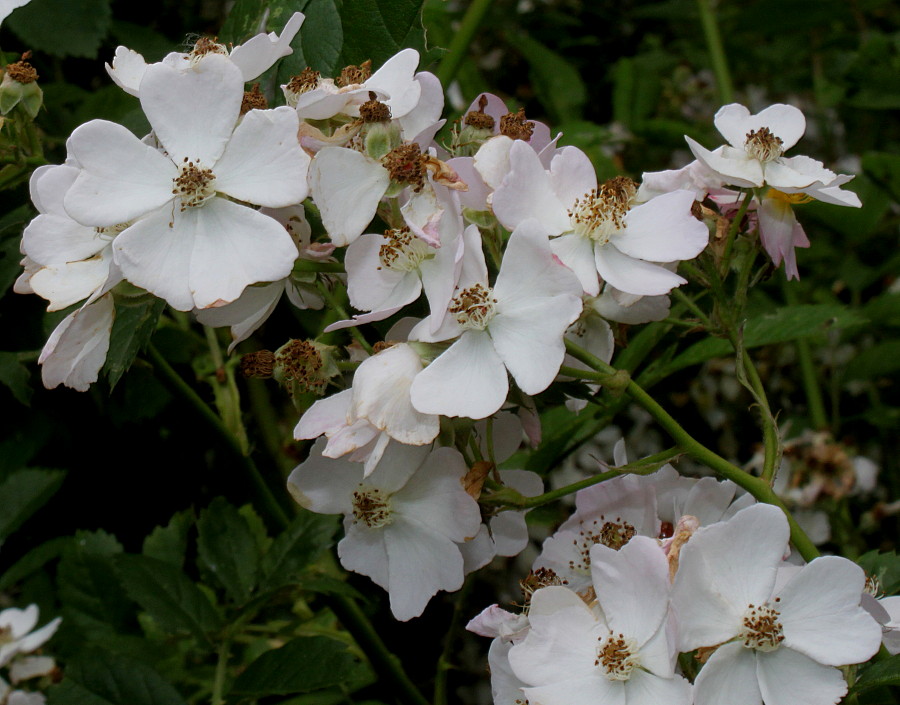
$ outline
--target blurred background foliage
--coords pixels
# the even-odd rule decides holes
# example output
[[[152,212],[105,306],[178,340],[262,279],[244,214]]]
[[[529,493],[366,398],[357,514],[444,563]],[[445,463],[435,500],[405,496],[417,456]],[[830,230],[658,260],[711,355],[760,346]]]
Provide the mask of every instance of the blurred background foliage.
[[[65,140],[76,126],[95,117],[121,122],[140,136],[149,129],[137,100],[115,87],[102,66],[122,43],[154,61],[206,34],[238,44],[261,27],[278,32],[295,9],[307,14],[293,54],[262,78],[269,95],[308,64],[328,76],[370,57],[376,67],[405,45],[421,49],[423,70],[439,71],[454,39],[475,11],[484,13],[448,89],[447,117],[456,120],[481,90],[496,93],[588,153],[601,179],[683,166],[691,159],[684,134],[711,148],[721,143],[711,119],[723,102],[740,101],[754,112],[774,102],[791,102],[807,115],[807,134],[795,149],[838,171],[858,174],[850,186],[865,204],[859,211],[813,203],[797,208],[813,247],[797,252],[801,277],[788,294],[779,270],[752,293],[747,316],[757,322],[783,305],[814,305],[804,330],[834,438],[882,467],[875,495],[839,505],[844,529],[834,533],[832,548],[847,555],[896,548],[897,524],[891,500],[900,496],[900,247],[900,5],[890,0],[664,0],[501,0],[470,3],[447,0],[180,0],[139,3],[119,0],[37,0],[13,13],[0,29],[0,47],[6,64],[30,49],[45,99],[37,119],[48,163],[65,159]],[[0,591],[19,604],[38,602],[46,615],[64,614],[57,654],[75,656],[86,647],[114,649],[125,662],[99,658],[107,672],[92,672],[85,654],[71,666],[72,682],[52,702],[93,703],[78,687],[119,703],[96,683],[132,682],[140,672],[144,691],[123,690],[130,705],[193,702],[209,697],[202,685],[177,693],[164,680],[187,683],[213,676],[203,636],[244,614],[254,596],[278,594],[283,580],[316,558],[309,554],[282,571],[272,551],[313,535],[318,550],[332,541],[334,526],[270,526],[245,504],[255,495],[241,461],[156,376],[142,357],[112,390],[104,379],[85,393],[43,389],[36,360],[48,334],[65,313],[45,314],[38,298],[17,296],[10,288],[20,272],[19,238],[34,212],[28,201],[27,173],[5,158],[16,148],[10,130],[0,134],[0,310],[0,402],[6,413],[0,439]],[[729,369],[700,354],[688,364],[671,364],[671,375],[653,391],[696,436],[737,462],[747,462],[759,438],[746,395],[728,396]],[[782,427],[792,436],[814,425],[797,370],[796,317],[781,321],[775,334],[761,337],[755,351]],[[330,655],[335,679],[271,685],[279,663],[258,662],[273,642],[242,643],[242,658],[255,665],[235,684],[234,699],[312,690],[331,694],[306,703],[346,697],[338,682],[365,689],[372,677],[350,650]],[[215,364],[204,341],[175,324],[157,331],[154,342],[183,377],[195,381],[207,402],[215,399]],[[249,382],[241,388],[253,409],[250,444],[256,455],[286,442],[297,416],[286,399]],[[440,654],[434,630],[451,608],[439,600],[420,621],[391,627],[399,653],[432,664]],[[217,607],[179,616],[158,605],[141,585],[153,567],[190,601],[218,586]],[[211,575],[217,551],[228,552],[211,538],[217,525],[231,544],[244,547],[253,574]],[[663,369],[700,339],[683,329],[649,352],[646,362]],[[732,88],[723,85],[711,55],[703,8],[716,19]],[[258,336],[274,350],[283,340],[265,338],[304,325],[281,311]],[[572,418],[547,416],[544,439],[570,439]],[[276,488],[291,464],[291,448],[269,460]],[[137,637],[149,628],[141,609],[157,617],[157,642]],[[320,583],[305,588],[326,595],[344,590],[317,573]],[[194,650],[177,647],[172,634],[194,633]],[[309,621],[304,638],[329,628],[328,618]],[[562,440],[551,458],[568,452]],[[547,456],[525,459],[537,468]],[[294,651],[277,657],[297,662]]]

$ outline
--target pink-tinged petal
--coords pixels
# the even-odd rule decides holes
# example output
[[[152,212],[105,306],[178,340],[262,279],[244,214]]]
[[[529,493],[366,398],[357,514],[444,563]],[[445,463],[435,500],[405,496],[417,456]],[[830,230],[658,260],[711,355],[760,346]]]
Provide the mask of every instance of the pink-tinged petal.
[[[712,646],[735,636],[740,632],[742,619],[749,605],[761,605],[770,599],[775,580],[777,567],[787,546],[789,535],[788,523],[781,510],[768,504],[756,504],[739,512],[727,521],[700,528],[681,551],[679,567],[673,587],[672,602],[679,621],[680,651],[690,651],[699,647]]]
[[[834,556],[818,557],[803,568],[780,593],[779,609],[785,637],[783,645],[800,652],[824,665],[839,666],[864,662],[876,653],[881,643],[881,627],[860,605],[860,597],[865,584],[865,576],[861,568],[847,559]]]
[[[775,651],[757,654],[757,675],[763,700],[766,705],[821,705],[827,703],[838,703],[848,690],[841,670],[819,664],[800,653],[788,648],[781,648]]]
[[[105,227],[126,222],[162,206],[173,199],[173,180],[178,174],[175,165],[158,151],[144,144],[128,130],[120,125],[102,120],[94,120],[77,127],[67,142],[67,148],[82,166],[82,170],[65,196],[65,208],[71,217],[85,225]]]
[[[760,235],[763,246],[772,259],[773,264],[777,267],[787,255],[793,253],[795,227],[798,223],[790,204],[778,198],[764,198],[761,205],[758,209]]]
[[[133,96],[138,96],[140,84],[146,70],[147,65],[142,55],[123,46],[117,46],[112,64],[106,64],[106,71],[115,83],[127,93]]]
[[[421,371],[423,366],[419,357],[409,345],[399,343],[363,361],[354,375],[351,402],[347,420],[352,422],[359,418],[365,418],[373,425],[401,443],[409,445],[423,445],[434,440],[439,431],[439,417],[418,412],[411,404],[409,387],[416,374]]]
[[[363,469],[361,464],[341,459],[332,459],[321,456],[326,442],[320,438],[314,445],[308,459],[292,471],[287,481],[287,487],[294,500],[303,507],[317,513],[330,514],[352,514],[352,494],[363,479]]]
[[[692,687],[689,681],[677,675],[671,678],[658,677],[641,669],[635,669],[625,686],[627,705],[658,705],[662,703],[669,705],[690,705],[692,701]]]
[[[594,241],[571,232],[550,240],[550,247],[552,251],[566,267],[572,270],[577,277],[584,292],[590,296],[597,296],[600,289],[600,284],[594,257]]]
[[[517,677],[528,685],[541,687],[574,683],[587,679],[602,687],[603,682],[608,683],[596,666],[598,639],[609,633],[592,610],[572,591],[563,587],[553,586],[540,589],[534,593],[529,611],[530,630],[524,640],[513,646],[509,655],[510,666]],[[597,688],[589,686],[595,697]]]
[[[393,616],[400,621],[405,621],[421,615],[430,599],[440,590],[455,591],[461,587],[464,579],[463,560],[458,548],[452,541],[440,535],[424,531],[417,525],[410,524],[398,517],[385,531],[385,541],[388,556],[390,605]]]
[[[566,146],[557,151],[551,160],[550,169],[550,176],[553,186],[553,190],[559,202],[565,205],[572,205],[578,199],[582,199],[593,190],[597,188],[596,172],[587,155],[576,147]]]
[[[604,246],[595,248],[595,263],[600,276],[612,286],[625,292],[638,295],[651,296],[666,294],[676,287],[687,283],[685,279],[663,267],[643,260],[630,257],[619,250],[612,242]]]
[[[523,637],[529,628],[529,623],[526,615],[513,613],[500,608],[496,603],[485,609],[467,623],[466,630],[487,638],[514,639],[519,636]]]
[[[610,629],[635,639],[639,646],[650,640],[663,624],[668,611],[668,563],[665,555],[655,539],[644,536],[635,536],[618,550],[596,543],[591,549],[591,573],[598,601],[606,616]]]
[[[402,489],[396,493],[396,511],[408,522],[430,532],[439,534],[455,542],[462,542],[475,536],[481,524],[481,514],[477,502],[463,489],[462,480],[468,469],[460,453],[454,449],[444,447],[432,451]]]
[[[248,82],[258,77],[275,63],[279,59],[292,53],[291,43],[299,31],[305,17],[303,13],[295,12],[288,20],[283,29],[280,36],[273,32],[266,34],[257,34],[231,51],[229,58],[240,70],[244,82]]]
[[[743,150],[730,156],[726,156],[728,148],[719,148],[714,151],[709,151],[700,145],[690,137],[684,136],[695,157],[703,164],[723,179],[725,183],[743,187],[759,187],[763,185],[764,181],[763,169],[758,160],[750,159]]]
[[[100,236],[95,228],[84,226],[68,217],[53,215],[39,215],[23,230],[22,251],[36,262],[45,266],[60,265],[85,259],[95,255],[109,244],[109,240]]]
[[[572,228],[567,209],[571,204],[562,203],[555,193],[550,174],[545,170],[538,157],[528,144],[516,139],[510,147],[509,156],[510,170],[493,196],[492,205],[495,215],[506,228],[513,229],[526,220],[532,218],[537,219],[550,235],[558,235]],[[476,154],[476,167],[480,158]]]
[[[419,55],[416,50],[409,48],[402,50],[390,58],[374,73],[365,82],[366,89],[384,93],[389,96],[387,103],[391,110],[392,117],[396,119],[404,116],[417,106],[421,93],[421,84],[414,79],[414,75],[419,62]]]
[[[496,352],[487,331],[464,331],[461,337],[415,378],[411,387],[411,398],[414,407],[423,413],[444,415],[453,417],[462,416],[476,419],[487,417],[499,409],[506,399],[508,384],[506,368]]]
[[[351,518],[345,519],[346,535],[338,544],[337,550],[341,564],[345,569],[368,576],[377,585],[387,590],[390,584],[389,575],[389,562],[384,529],[370,529],[363,524],[353,523]]]
[[[297,204],[308,196],[307,175],[311,159],[300,146],[297,137],[299,123],[295,110],[284,106],[272,110],[250,110],[243,118],[214,169],[217,190],[242,201],[274,208],[279,208]]]
[[[225,56],[210,53],[188,70],[179,70],[162,63],[152,64],[147,68],[140,86],[140,98],[143,109],[158,139],[175,163],[179,164],[186,158],[200,164],[203,168],[212,168],[223,153],[235,127],[243,97],[243,80],[240,70]]]
[[[111,295],[106,295],[94,302],[70,314],[53,331],[43,349],[38,361],[41,366],[42,380],[46,388],[52,389],[61,384],[79,391],[86,391],[97,379],[101,368],[105,362],[109,346],[110,335],[115,315],[115,306]]]
[[[293,239],[278,222],[252,209],[221,198],[214,198],[204,206],[185,213],[192,215],[194,247],[192,252],[189,282],[195,306],[201,308],[216,306],[236,300],[247,286],[259,282],[277,281],[288,276],[298,255]]]
[[[483,211],[488,210],[487,199],[492,189],[487,185],[475,167],[474,159],[470,157],[454,157],[446,162],[457,174],[462,181],[467,184],[468,190],[457,192],[461,207],[476,211]]]
[[[438,248],[442,246],[441,237],[438,227],[445,210],[442,204],[439,204],[434,188],[430,186],[417,193],[413,192],[400,209],[405,223],[413,234],[433,248]]]
[[[625,228],[612,235],[611,241],[621,252],[632,257],[657,262],[667,262],[692,259],[702,252],[709,240],[709,230],[704,222],[694,217],[691,210],[694,202],[694,192],[681,190],[661,195],[631,209],[625,217]]]
[[[715,651],[701,670],[694,683],[694,705],[719,705],[738,702],[742,705],[762,705],[763,698],[757,676],[757,653],[744,647],[740,642],[732,642],[721,646]],[[780,649],[772,655],[782,654]],[[767,698],[766,705],[773,705]]]
[[[348,245],[362,233],[374,217],[378,204],[390,184],[390,174],[381,164],[356,151],[343,148],[327,147],[318,152],[310,168],[310,189],[313,198],[320,210],[322,220],[333,243],[338,246]]]
[[[494,134],[499,134],[499,122],[501,117],[509,112],[509,111],[504,101],[496,95],[488,93],[481,93],[471,103],[465,113],[476,112],[480,110],[479,102],[485,97],[486,101],[483,111],[485,114],[491,116],[494,120]]]

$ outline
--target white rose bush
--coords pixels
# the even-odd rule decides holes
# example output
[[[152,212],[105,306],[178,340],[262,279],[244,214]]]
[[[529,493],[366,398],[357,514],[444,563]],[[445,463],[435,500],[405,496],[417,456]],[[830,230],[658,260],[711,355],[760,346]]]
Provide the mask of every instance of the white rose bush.
[[[486,31],[501,22],[478,0],[466,8],[389,1],[234,3],[166,53],[157,27],[115,19],[105,0],[93,25],[48,40],[40,28],[62,11],[36,0],[0,6],[0,16],[32,50],[6,56],[0,93],[0,194],[10,211],[0,218],[5,284],[28,309],[9,317],[0,374],[13,418],[0,445],[0,705],[358,703],[538,705],[818,705],[891,703],[900,684],[896,469],[898,256],[871,234],[895,216],[900,164],[885,152],[848,157],[851,125],[790,89],[734,91],[716,15],[706,0],[697,3],[713,74],[682,75],[659,47],[614,60],[612,114],[605,127],[591,117],[584,64],[539,43],[530,5],[517,7],[506,38]],[[507,50],[527,58],[526,90],[485,83]],[[99,56],[97,73],[65,91],[60,57]],[[899,98],[861,78],[852,105],[881,110]],[[645,70],[655,61],[672,69],[672,82],[652,87]],[[819,100],[839,101],[818,73]],[[75,113],[61,107],[98,95]]]

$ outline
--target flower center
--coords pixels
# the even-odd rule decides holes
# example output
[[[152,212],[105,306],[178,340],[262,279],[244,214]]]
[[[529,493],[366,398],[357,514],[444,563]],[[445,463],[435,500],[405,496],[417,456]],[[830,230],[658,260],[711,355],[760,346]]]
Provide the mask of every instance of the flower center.
[[[388,241],[379,248],[379,256],[382,266],[397,272],[409,272],[417,269],[423,261],[434,256],[430,247],[419,238],[414,236],[407,226],[399,229],[393,229],[385,231],[384,236]]]
[[[757,606],[750,604],[743,618],[743,627],[739,635],[745,647],[764,652],[768,652],[776,650],[784,639],[783,628],[779,620],[780,612],[767,604]],[[775,603],[779,602],[780,598],[776,598]]]
[[[766,127],[761,127],[758,131],[752,130],[746,135],[745,148],[748,154],[762,163],[766,163],[779,158],[784,153],[783,144],[783,140],[775,135]]]
[[[595,664],[607,679],[613,681],[623,681],[629,679],[633,670],[641,665],[636,641],[631,638],[627,638],[621,633],[617,635],[611,631],[607,637],[599,637],[600,645],[597,650],[597,656]]]
[[[284,90],[287,104],[292,107],[296,107],[297,102],[300,95],[318,88],[321,80],[321,73],[313,70],[307,66],[299,75],[293,76],[288,83],[284,86]]]
[[[217,42],[215,38],[205,37],[201,37],[195,44],[193,49],[185,58],[190,61],[192,67],[196,65],[199,60],[209,54],[218,54],[227,56],[229,52],[226,46]]]
[[[520,140],[527,141],[531,139],[534,127],[532,123],[528,122],[525,115],[524,108],[520,108],[518,112],[514,113],[510,112],[500,117],[499,133],[503,135],[515,140]]]
[[[618,517],[613,521],[602,521],[605,517],[601,516],[599,521],[595,519],[589,527],[583,524],[577,538],[572,542],[575,546],[576,558],[568,562],[570,569],[581,574],[590,574],[590,548],[596,544],[601,544],[615,550],[622,548],[636,533],[635,527]]]
[[[590,239],[602,245],[606,244],[611,236],[626,227],[625,218],[637,192],[637,184],[627,177],[615,177],[577,199],[568,213],[570,217],[573,230],[576,234]]]
[[[205,169],[201,167],[198,159],[196,163],[185,157],[183,162],[180,166],[180,174],[172,180],[174,187],[172,193],[181,199],[181,212],[190,207],[200,207],[215,196],[215,175],[211,169]]]
[[[495,308],[496,300],[492,296],[492,288],[479,284],[465,289],[452,300],[449,312],[455,315],[457,321],[464,330],[484,330],[496,313]]]
[[[531,571],[527,577],[519,583],[525,606],[529,605],[533,595],[538,589],[549,586],[567,585],[570,582],[556,573],[553,569],[545,567],[540,567]]]
[[[349,65],[343,68],[340,75],[335,81],[341,87],[347,87],[362,84],[371,77],[371,60],[367,60],[359,65]]]
[[[388,170],[391,180],[395,182],[412,186],[414,191],[418,193],[424,186],[426,175],[426,166],[427,158],[416,143],[409,143],[394,148],[382,158],[382,165]]]
[[[360,483],[352,498],[353,513],[356,522],[361,522],[370,528],[381,528],[392,523],[393,519],[390,495],[380,489]]]

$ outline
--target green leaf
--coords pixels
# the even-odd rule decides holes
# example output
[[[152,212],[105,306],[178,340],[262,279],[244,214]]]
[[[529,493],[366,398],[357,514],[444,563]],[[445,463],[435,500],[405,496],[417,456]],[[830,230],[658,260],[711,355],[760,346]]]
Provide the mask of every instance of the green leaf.
[[[900,685],[900,655],[895,655],[872,664],[862,670],[851,691],[851,696],[876,687]]]
[[[292,43],[293,53],[282,60],[278,70],[278,82],[282,84],[288,82],[292,76],[297,75],[305,68],[309,67],[327,77],[335,77],[342,67],[341,56],[344,40],[344,35],[337,3],[333,0],[319,0],[309,3],[304,0],[275,0],[272,4],[270,19],[270,26],[279,32],[294,11],[304,11],[305,19],[298,35]]]
[[[192,510],[185,510],[175,514],[166,526],[158,526],[145,538],[142,548],[142,554],[165,562],[182,569],[187,548],[188,534],[195,521]]]
[[[333,544],[333,538],[338,526],[338,518],[330,515],[320,515],[303,510],[276,539],[262,560],[263,586],[270,590],[296,582],[305,568],[319,556],[321,552]]]
[[[18,401],[25,406],[29,406],[33,391],[30,384],[30,373],[27,367],[21,364],[16,353],[12,352],[0,352],[0,382],[7,386]]]
[[[358,64],[368,59],[372,60],[375,69],[403,48],[412,47],[424,53],[424,30],[421,19],[422,0],[353,0],[342,4],[341,15],[344,39],[343,52],[343,64]]]
[[[231,692],[256,696],[271,694],[283,695],[308,692],[341,684],[352,678],[363,668],[358,659],[349,652],[345,644],[326,637],[317,636],[294,639],[278,649],[264,653],[247,667],[235,682]]]
[[[42,568],[51,561],[60,557],[71,544],[73,539],[69,536],[52,539],[32,549],[0,575],[0,591],[7,591]]]
[[[307,573],[298,579],[296,584],[303,590],[322,594],[333,595],[342,595],[348,598],[364,602],[367,598],[354,588],[347,583],[331,576],[320,574],[311,574]]]
[[[29,4],[21,8],[11,15],[4,24],[13,30],[31,50],[61,57],[69,56],[89,58],[96,58],[98,50],[109,28],[111,20],[110,0],[34,0]]]
[[[236,0],[219,33],[219,41],[226,43],[240,44],[259,32],[267,4],[264,0]]]
[[[870,551],[859,558],[858,563],[868,574],[877,578],[884,593],[891,596],[900,592],[900,557],[894,551],[888,552]]]
[[[101,531],[76,533],[74,540],[64,553],[57,570],[60,600],[63,606],[64,621],[87,631],[107,632],[125,629],[133,615],[133,606],[118,580],[113,564],[114,557],[122,552],[122,547],[113,535]]]
[[[843,377],[845,381],[856,380],[868,380],[891,375],[900,372],[900,340],[893,340],[877,344],[870,348],[863,350],[846,365]]]
[[[676,61],[674,57],[659,51],[619,59],[612,69],[613,89],[613,120],[632,129],[655,113],[662,89],[661,77],[669,74]]]
[[[147,556],[123,555],[118,557],[115,564],[117,573],[129,596],[143,608],[168,633],[190,632],[200,641],[208,643],[206,634],[221,627],[220,616],[203,591],[180,570],[171,564]]]
[[[16,279],[22,273],[20,246],[22,230],[34,213],[30,206],[26,204],[15,209],[0,218],[0,260],[0,297],[4,296]]]
[[[65,471],[51,470],[25,469],[11,474],[0,486],[0,543],[11,534],[48,501],[60,487],[66,475]]]
[[[144,663],[105,651],[91,650],[66,665],[65,678],[61,684],[50,689],[48,696],[49,705],[185,705],[185,701],[174,688],[153,669]]]
[[[576,68],[563,57],[537,41],[524,34],[515,36],[514,44],[524,57],[529,65],[531,79],[538,96],[550,115],[554,123],[580,120],[582,116],[582,109],[587,99],[587,90]]]
[[[116,297],[115,306],[115,318],[110,336],[110,344],[104,369],[110,384],[110,388],[114,387],[124,373],[129,368],[140,351],[145,347],[156,328],[157,322],[166,305],[164,301],[148,294],[134,297]]]
[[[775,313],[757,317],[747,321],[744,330],[744,348],[751,348],[794,340],[809,336],[833,326],[840,328],[865,322],[858,314],[843,306],[827,304],[812,304],[779,308]],[[723,339],[707,338],[691,346],[675,358],[666,368],[666,374],[718,357],[726,357],[733,354],[733,350],[729,342]]]
[[[256,540],[246,519],[223,498],[219,497],[213,501],[207,509],[202,512],[197,523],[199,559],[204,567],[215,577],[235,603],[240,604],[247,602],[256,586],[260,555]]]

